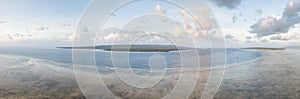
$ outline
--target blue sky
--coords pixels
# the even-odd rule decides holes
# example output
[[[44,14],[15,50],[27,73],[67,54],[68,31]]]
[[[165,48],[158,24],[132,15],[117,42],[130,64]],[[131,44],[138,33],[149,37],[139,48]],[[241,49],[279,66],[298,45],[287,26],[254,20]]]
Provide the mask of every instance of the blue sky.
[[[45,42],[49,43],[54,42],[62,42],[60,41],[66,38],[64,37],[73,33],[76,25],[77,24],[81,14],[90,2],[89,0],[71,0],[73,1],[65,0],[20,0],[22,1],[16,0],[0,0],[0,21],[2,21],[2,24],[0,24],[0,39],[1,45],[6,45],[6,43],[10,43],[34,45],[39,43]],[[46,30],[39,30],[43,28],[49,28]],[[22,37],[18,35],[24,35]]]
[[[275,44],[279,46],[283,46],[296,45],[300,43],[300,37],[299,24],[298,20],[300,20],[299,15],[286,17],[283,12],[294,11],[293,13],[299,14],[300,10],[300,3],[290,3],[294,0],[229,0],[226,2],[222,2],[222,0],[209,0],[207,3],[214,13],[221,28],[228,46],[258,46],[256,45],[265,46],[270,46]],[[72,41],[72,37],[80,18],[80,17],[91,1],[89,0],[13,0],[0,0],[0,45],[16,44],[23,45],[25,44],[30,45],[70,45]],[[168,15],[175,19],[181,19],[172,12],[173,9],[177,9],[177,7],[166,3],[162,3],[158,1],[147,1],[145,2],[140,2],[126,6],[114,13],[115,19],[113,16],[107,24],[107,27],[112,27],[121,25],[130,19],[148,11],[149,13],[157,11],[157,5],[159,4],[161,12],[166,11]],[[123,37],[117,34],[113,35],[102,35],[108,38],[117,38],[116,36]],[[266,22],[266,21],[270,24],[275,24],[272,28],[259,23]],[[281,26],[286,28],[289,31],[279,29],[274,27],[281,27]],[[286,8],[293,9],[285,11]]]
[[[288,3],[294,1],[292,0],[241,0],[241,3],[238,5],[236,9],[229,9],[225,7],[221,7],[221,8],[217,6],[213,3],[208,3],[214,12],[222,29],[224,34],[226,35],[227,34],[235,36],[235,40],[238,39],[239,41],[233,41],[230,39],[226,40],[228,41],[235,44],[228,44],[231,45],[237,44],[246,45],[252,45],[271,46],[275,44],[275,45],[282,46],[297,45],[299,38],[287,41],[288,40],[270,40],[269,37],[265,37],[254,39],[247,41],[247,36],[251,36],[253,38],[257,37],[255,36],[257,35],[249,33],[250,27],[252,25],[262,18],[265,18],[271,16],[278,16],[278,17],[282,16],[283,12],[285,8]],[[233,19],[232,21],[233,16],[237,16],[237,19],[235,23],[233,23]],[[259,10],[263,13],[259,14],[255,11]],[[293,31],[299,32],[299,30],[295,30]]]

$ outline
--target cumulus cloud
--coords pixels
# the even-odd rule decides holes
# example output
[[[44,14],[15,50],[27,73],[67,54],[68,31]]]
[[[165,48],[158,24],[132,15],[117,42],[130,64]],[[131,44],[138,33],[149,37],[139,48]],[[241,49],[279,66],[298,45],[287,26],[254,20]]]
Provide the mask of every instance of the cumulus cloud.
[[[235,13],[232,18],[232,23],[236,23],[236,21],[238,18]]]
[[[183,23],[179,23],[182,25],[180,27],[176,27],[174,33],[175,38],[180,38],[178,37],[184,36],[188,34],[195,38],[202,37],[206,37],[208,31],[213,29],[216,28],[217,24],[215,20],[210,16],[211,14],[210,15],[211,10],[209,8],[203,7],[199,7],[193,10],[197,13],[194,13],[200,15],[198,16],[190,16],[187,11],[181,10],[175,10],[175,14],[176,13],[182,17]]]
[[[252,37],[251,36],[247,36],[246,39],[252,39]]]
[[[251,28],[250,32],[253,33],[257,34],[258,37],[268,36],[270,35],[282,33],[286,33],[297,24],[300,23],[300,14],[299,16],[300,10],[300,2],[296,2],[292,1],[287,4],[284,10],[283,15],[279,17],[273,16],[269,16],[269,17],[258,20],[259,21],[252,25],[251,24],[250,30]]]
[[[75,36],[74,32],[73,34],[68,35],[66,41],[74,41]]]
[[[0,21],[0,25],[1,24],[7,23],[7,21]]]
[[[214,2],[217,6],[222,7],[223,7],[227,8],[231,10],[236,9],[239,4],[240,6],[241,0],[208,0]]]
[[[129,34],[119,34],[115,33],[117,34],[110,34],[102,38],[107,41],[117,41],[118,42],[124,40],[126,38],[128,38]]]
[[[147,41],[148,43],[159,42],[163,39],[159,36],[154,36],[148,40]]]
[[[23,33],[2,33],[4,34],[0,34],[0,41],[4,41],[8,40],[12,41],[10,40],[17,41],[25,41],[30,39],[31,38],[30,35]]]
[[[298,17],[299,17],[300,7],[300,2],[299,1],[295,2],[296,1],[292,1],[290,2],[289,2],[284,10],[283,16],[286,17],[291,18]],[[296,18],[298,19],[300,18]]]
[[[266,39],[263,39],[260,41],[264,43],[269,41]]]
[[[262,15],[263,13],[262,9],[256,9],[255,12],[257,15]]]
[[[270,37],[270,40],[277,40],[286,41],[294,39],[300,39],[300,33],[289,33],[285,34],[281,34],[275,35]]]
[[[155,13],[162,14],[163,15],[167,15],[167,10],[166,9],[162,9],[161,5],[157,4],[156,6]],[[162,17],[162,22],[166,22],[170,20],[166,17],[164,17],[163,19]]]
[[[156,6],[156,11],[161,14],[166,15],[167,13],[166,9],[162,9],[160,5],[158,3]]]
[[[228,33],[225,37],[225,39],[234,39],[235,37],[233,35],[229,34]]]
[[[9,34],[7,34],[8,39],[13,40],[13,37]]]
[[[230,34],[226,34],[225,37],[226,40],[229,41],[239,41],[235,38],[236,37]]]
[[[183,23],[178,24],[181,26],[179,26],[174,28],[174,31],[172,32],[174,37],[177,38],[181,38],[187,36],[189,34],[196,38],[200,36],[200,31],[199,33],[198,29],[199,31],[201,26],[197,26],[199,25],[195,22],[198,22],[195,20],[197,20],[195,16],[194,18],[189,15],[186,11],[182,10],[176,10],[176,13],[180,15],[183,20]]]
[[[286,21],[281,18],[278,18],[271,16],[270,17],[264,18],[260,20],[256,23],[251,26],[250,28],[251,28],[250,32],[252,33],[256,33],[258,37],[266,36],[278,33],[284,33],[289,31],[289,28],[293,25],[286,23]]]
[[[138,30],[132,31],[116,28],[106,28],[98,35],[97,40],[97,42],[102,43],[125,43],[131,40],[137,39],[135,37],[144,33],[146,32],[142,32]]]
[[[282,36],[273,36],[269,39],[272,40],[282,40],[285,41],[290,39]]]
[[[175,27],[174,31],[172,33],[174,38],[181,38],[185,36],[187,35],[184,33],[186,33],[184,29],[181,27]]]
[[[62,24],[63,27],[74,27],[74,25],[68,24]]]
[[[177,17],[179,17],[178,18],[174,20],[170,20],[164,23],[165,22],[160,22],[160,17],[152,17],[151,16],[150,21],[148,17],[143,17],[128,24],[124,27],[123,26],[121,30],[119,27],[106,28],[98,35],[97,39],[97,43],[105,43],[105,44],[114,42],[115,40],[115,43],[127,43],[140,37],[145,35],[148,37],[144,37],[138,40],[142,43],[148,42],[146,43],[152,43],[161,42],[168,43],[169,41],[163,37],[157,36],[152,36],[147,34],[152,33],[153,33],[161,35],[168,37],[177,41],[183,41],[187,39],[192,39],[189,37],[195,38],[202,37],[206,37],[208,33],[212,34],[213,30],[218,27],[217,26],[216,21],[210,16],[212,11],[208,8],[204,7],[200,7],[193,9],[197,15],[193,16],[184,10],[172,9],[174,10],[167,10],[171,12],[166,12],[161,5],[157,4],[150,13],[160,14],[164,14],[171,13]],[[168,27],[163,27],[163,26],[167,26]],[[152,26],[155,25],[155,27]]]
[[[45,26],[39,26],[41,27],[36,27],[35,30],[40,31],[49,30],[49,27]]]
[[[197,14],[202,17],[194,17],[193,20],[194,22],[199,21],[201,23],[201,27],[200,24],[197,24],[197,28],[201,30],[201,28],[204,30],[210,30],[216,28],[217,24],[216,20],[214,20],[211,16],[211,11],[212,13],[211,9],[204,7],[199,7],[195,9],[196,14]]]
[[[254,42],[255,41],[250,40],[246,40],[245,43],[250,43],[250,44]]]
[[[91,27],[83,26],[79,26],[79,27],[75,33],[76,34],[72,34],[67,37],[67,40],[71,41],[75,40],[80,41],[84,43],[88,42],[92,42],[96,39],[93,38],[95,38],[95,34],[93,33],[91,33],[90,28]],[[80,23],[79,25],[81,25]]]

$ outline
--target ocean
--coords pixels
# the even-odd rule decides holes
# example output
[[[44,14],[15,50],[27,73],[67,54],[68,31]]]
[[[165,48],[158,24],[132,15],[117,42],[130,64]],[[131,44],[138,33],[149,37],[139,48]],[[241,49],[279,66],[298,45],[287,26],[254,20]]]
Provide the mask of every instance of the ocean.
[[[38,59],[66,64],[68,66],[72,66],[72,50],[68,49],[62,49],[51,47],[36,48],[34,47],[2,47],[0,50],[0,55],[6,55],[21,56],[31,58]],[[148,69],[149,67],[149,59],[154,55],[159,55],[163,56],[166,61],[168,69],[169,68],[176,67],[180,67],[181,62],[179,61],[181,57],[179,52],[174,51],[172,52],[131,52],[128,54],[129,58],[129,63],[131,67],[131,68]],[[216,53],[224,51],[226,52],[226,64],[228,65],[236,63],[240,63],[251,60],[256,59],[262,56],[262,53],[256,51],[252,51],[240,49],[231,48],[229,49],[217,49]],[[95,58],[97,66],[112,67],[113,67],[112,58],[112,52],[102,51],[97,50],[96,52],[95,50]],[[192,55],[195,56],[199,56],[200,58],[201,65],[205,66],[209,66],[212,64],[211,61],[211,50],[209,49],[200,49],[198,55]],[[82,51],[86,51],[88,50],[84,50]]]

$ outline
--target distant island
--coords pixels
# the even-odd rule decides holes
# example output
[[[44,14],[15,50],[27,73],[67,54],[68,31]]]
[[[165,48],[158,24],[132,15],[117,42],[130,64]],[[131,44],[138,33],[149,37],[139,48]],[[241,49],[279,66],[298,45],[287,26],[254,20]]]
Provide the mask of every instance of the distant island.
[[[263,50],[285,50],[287,48],[275,48],[261,47],[250,47],[248,48],[240,48],[243,49],[250,49]]]
[[[69,49],[102,49],[106,51],[122,51],[139,52],[166,52],[182,50],[190,50],[195,49],[197,48],[187,47],[171,45],[100,45],[98,46],[91,46],[75,47],[58,47],[56,48]]]
[[[288,49],[300,49],[300,46],[287,46]]]

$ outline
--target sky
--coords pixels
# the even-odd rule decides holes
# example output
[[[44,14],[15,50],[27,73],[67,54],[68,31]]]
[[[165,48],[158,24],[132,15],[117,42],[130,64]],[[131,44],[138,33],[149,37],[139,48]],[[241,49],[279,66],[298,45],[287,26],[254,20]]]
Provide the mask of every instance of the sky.
[[[216,18],[216,20],[223,34],[217,37],[225,39],[227,47],[260,46],[300,46],[300,2],[296,0],[213,0],[206,0],[207,5]],[[85,10],[90,4],[91,0],[8,0],[0,0],[0,46],[6,46],[37,45],[35,46],[47,45],[64,46],[71,45],[76,29],[81,17]],[[148,14],[155,13],[170,17],[164,19],[161,25],[176,23],[181,23],[179,28],[170,24],[166,27],[160,27],[158,26],[154,29],[159,29],[163,32],[169,31],[173,35],[164,34],[176,38],[183,36],[179,32],[185,30],[195,38],[198,39],[206,35],[197,31],[193,31],[189,28],[198,29],[196,25],[188,28],[189,24],[195,24],[192,22],[188,22],[189,18],[189,15],[185,16],[186,13],[179,7],[165,2],[145,0],[145,1],[135,2],[124,6],[112,13],[111,16],[104,25],[105,32],[97,37],[100,45],[112,41],[118,41],[122,42],[122,39],[131,36],[129,33],[117,33],[116,31],[121,28],[129,29],[133,29],[138,27],[131,27],[126,25],[137,24],[136,22],[144,21],[148,17],[142,17]],[[166,40],[154,35],[154,36],[147,38],[147,42],[157,41],[162,42]],[[152,20],[146,27],[153,26],[157,20]],[[208,10],[203,8],[201,13],[206,14]],[[206,21],[202,25],[208,28],[210,23],[205,23]],[[134,34],[138,34],[139,30],[131,33]],[[154,31],[148,30],[143,33],[153,32]]]

